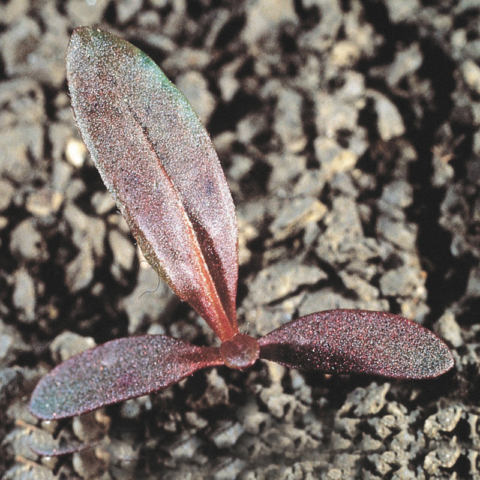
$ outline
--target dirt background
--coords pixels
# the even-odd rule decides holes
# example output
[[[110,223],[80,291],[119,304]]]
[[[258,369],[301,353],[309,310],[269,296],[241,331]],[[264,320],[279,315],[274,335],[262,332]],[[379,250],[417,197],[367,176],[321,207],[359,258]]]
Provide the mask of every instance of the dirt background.
[[[191,0],[67,0],[5,0],[0,3],[0,438],[0,474],[6,479],[92,478],[113,479],[416,479],[479,479],[479,332],[476,318],[480,301],[480,2],[476,0]],[[204,371],[165,391],[108,408],[88,417],[58,424],[39,424],[27,410],[29,395],[41,376],[70,354],[111,339],[139,333],[167,333],[203,346],[216,344],[212,333],[188,306],[180,304],[140,259],[133,241],[92,164],[75,127],[66,91],[64,54],[72,28],[79,25],[98,26],[123,36],[147,52],[186,94],[212,136],[234,196],[240,227],[239,315],[243,331],[259,336],[300,315],[336,307],[389,310],[433,328],[452,348],[457,366],[437,380],[417,382],[296,372],[262,361],[244,373],[221,368]],[[64,430],[83,440],[104,437],[99,448],[59,459],[40,459],[29,449],[30,441],[47,445],[46,432]]]

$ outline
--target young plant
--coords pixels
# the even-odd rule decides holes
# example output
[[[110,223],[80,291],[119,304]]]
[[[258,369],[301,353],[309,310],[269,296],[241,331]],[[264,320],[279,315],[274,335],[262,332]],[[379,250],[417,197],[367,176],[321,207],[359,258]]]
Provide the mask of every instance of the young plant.
[[[389,313],[353,310],[335,310],[313,313],[290,322],[259,339],[239,332],[235,306],[238,273],[237,224],[232,198],[211,140],[186,99],[146,54],[124,40],[104,31],[83,27],[73,32],[66,56],[67,74],[71,100],[77,124],[96,166],[148,261],[179,297],[190,304],[204,319],[221,341],[220,347],[200,347],[163,335],[144,335],[114,340],[68,359],[41,379],[31,398],[30,410],[37,417],[50,420],[74,416],[111,404],[150,393],[174,384],[202,368],[224,365],[236,369],[248,368],[261,358],[293,368],[334,373],[362,373],[398,378],[422,379],[436,377],[453,367],[453,358],[447,346],[430,331],[411,321]]]

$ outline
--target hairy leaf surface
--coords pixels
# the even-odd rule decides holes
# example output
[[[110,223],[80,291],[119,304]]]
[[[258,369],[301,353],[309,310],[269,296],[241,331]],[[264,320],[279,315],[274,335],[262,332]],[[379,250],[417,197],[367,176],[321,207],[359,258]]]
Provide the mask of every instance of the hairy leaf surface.
[[[111,404],[150,393],[176,383],[203,367],[223,365],[218,348],[193,346],[185,342],[162,335],[144,335],[114,340],[69,358],[43,377],[33,392],[30,405],[31,412],[37,417],[50,420],[64,418],[77,415]]]
[[[286,366],[303,370],[319,370],[331,373],[365,373],[400,378],[426,378],[435,377],[449,370],[453,365],[453,358],[446,344],[428,330],[414,322],[390,313],[354,310],[331,310],[308,315],[288,323],[260,339],[260,357]]]
[[[219,161],[208,134],[186,99],[147,55],[129,43],[109,33],[94,28],[80,27],[73,32],[66,56],[67,75],[72,104],[79,129],[104,182],[112,194],[147,259],[181,299],[191,304],[223,341],[238,333],[235,306],[238,271],[237,244],[238,230],[232,198]]]

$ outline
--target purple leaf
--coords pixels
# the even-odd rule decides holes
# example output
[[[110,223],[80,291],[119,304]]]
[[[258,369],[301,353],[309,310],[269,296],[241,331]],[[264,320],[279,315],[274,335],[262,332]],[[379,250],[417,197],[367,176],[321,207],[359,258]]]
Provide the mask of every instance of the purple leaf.
[[[453,358],[446,344],[425,328],[409,320],[389,313],[353,310],[331,310],[308,315],[288,323],[260,339],[260,357],[293,368],[304,370],[318,370],[331,373],[360,373],[380,375],[388,377],[421,379],[435,377],[449,370],[453,365]]]
[[[219,161],[208,134],[186,99],[147,55],[126,41],[106,32],[82,26],[73,32],[66,56],[67,75],[72,104],[78,127],[104,182],[112,194],[147,259],[181,299],[192,305],[222,340],[228,340],[238,333],[235,305],[238,273],[237,225],[233,201]]]
[[[145,335],[114,340],[81,353],[68,359],[42,378],[33,393],[30,405],[31,412],[39,418],[51,420],[75,416],[111,404],[150,393],[176,383],[200,369],[223,364],[218,348],[193,346],[185,342],[162,335]]]

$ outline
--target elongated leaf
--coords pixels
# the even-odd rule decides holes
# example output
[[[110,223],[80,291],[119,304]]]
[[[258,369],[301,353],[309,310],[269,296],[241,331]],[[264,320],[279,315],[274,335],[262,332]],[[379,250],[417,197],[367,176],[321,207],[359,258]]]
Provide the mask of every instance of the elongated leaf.
[[[162,335],[145,335],[114,340],[81,353],[68,359],[43,377],[33,392],[30,405],[31,412],[37,417],[50,420],[64,418],[77,415],[111,404],[150,393],[176,383],[199,369],[223,364],[218,348],[193,346],[185,342]]]
[[[66,57],[67,75],[72,104],[78,127],[103,180],[113,196],[147,259],[181,299],[191,304],[223,341],[238,333],[235,306],[238,272],[237,225],[232,198],[217,156],[209,137],[187,100],[147,55],[126,41],[106,32],[82,26],[72,34]]]
[[[400,378],[426,378],[435,377],[449,370],[453,365],[453,358],[447,346],[429,330],[407,319],[388,313],[353,310],[332,310],[312,314],[290,322],[260,339],[260,357],[290,367],[305,370],[319,370],[332,373],[365,373]]]

